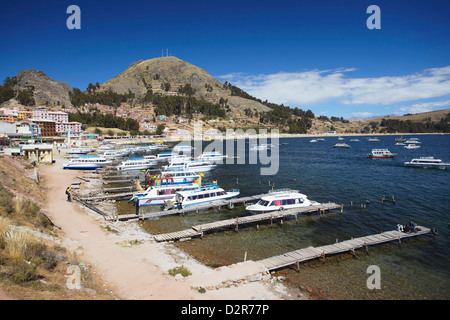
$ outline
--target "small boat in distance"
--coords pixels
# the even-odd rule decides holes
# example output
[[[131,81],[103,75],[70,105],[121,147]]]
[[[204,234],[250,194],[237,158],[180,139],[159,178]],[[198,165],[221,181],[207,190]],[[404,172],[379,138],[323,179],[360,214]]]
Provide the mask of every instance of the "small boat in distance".
[[[395,157],[396,154],[392,153],[387,149],[372,149],[372,152],[366,156],[368,157],[366,158],[391,158]]]
[[[202,160],[214,162],[218,162],[222,163],[223,159],[227,159],[227,155],[224,155],[219,152],[215,151],[216,152],[204,152],[196,159],[201,160]]]
[[[405,138],[401,137],[399,138],[395,138],[395,141],[398,142],[404,142],[407,140]]]
[[[450,163],[445,163],[440,159],[436,159],[433,157],[422,157],[413,159],[409,162],[404,162],[404,166],[414,167],[429,168],[446,169],[446,167],[450,166]]]
[[[344,143],[337,143],[332,147],[337,148],[350,148],[350,146],[348,144]]]
[[[420,145],[414,144],[409,144],[403,147],[406,149],[416,149],[420,148]]]
[[[315,143],[319,141],[315,139],[313,139],[309,141],[312,143]]]
[[[351,139],[350,142],[358,142],[361,140],[354,138],[356,139]]]
[[[314,205],[318,205],[318,202],[308,200],[306,195],[303,194],[296,190],[286,189],[280,189],[276,190],[272,190],[266,195],[262,196],[260,200],[255,204],[250,205],[245,208],[253,214],[257,214],[275,211],[279,211],[308,206]]]
[[[381,141],[379,139],[375,137],[376,138],[368,138],[367,141],[372,142]]]

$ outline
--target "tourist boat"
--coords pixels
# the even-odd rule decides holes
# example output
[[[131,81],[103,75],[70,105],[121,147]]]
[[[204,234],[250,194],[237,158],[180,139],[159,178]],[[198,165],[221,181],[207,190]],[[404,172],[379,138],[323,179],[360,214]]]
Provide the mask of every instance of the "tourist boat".
[[[159,149],[155,146],[151,145],[149,146],[140,146],[136,147],[136,152],[146,153],[147,152],[151,152]]]
[[[162,152],[164,153],[160,153],[156,155],[156,160],[161,161],[166,161],[172,157],[174,155],[170,152]]]
[[[194,183],[177,184],[167,183],[162,183],[164,184],[154,185],[149,187],[144,191],[135,193],[131,199],[131,200],[137,202],[137,206],[161,205],[165,205],[169,201],[175,201],[176,192],[181,191],[191,190],[199,188],[199,185]]]
[[[368,138],[367,141],[372,142],[381,141],[377,138]]]
[[[303,194],[296,190],[286,189],[280,189],[276,190],[272,190],[266,195],[262,196],[260,200],[255,204],[250,205],[245,208],[253,214],[257,214],[269,212],[278,211],[296,208],[305,207],[313,205],[318,205],[320,203],[307,199],[307,196]]]
[[[190,153],[196,148],[188,145],[177,145],[173,148],[173,152],[180,153]]]
[[[97,150],[102,151],[109,150],[115,147],[113,146],[115,145],[109,144],[103,144],[97,148],[99,149]]]
[[[181,208],[185,208],[227,199],[235,197],[240,194],[240,190],[236,189],[228,190],[227,191],[220,187],[215,183],[205,185],[195,189],[182,191],[177,191],[175,199],[176,203],[181,204]]]
[[[350,148],[350,146],[348,144],[344,143],[336,143],[334,146],[334,148]]]
[[[93,148],[81,147],[79,148],[73,148],[69,149],[68,154],[87,154],[94,151],[94,149]]]
[[[398,146],[400,145],[404,146],[405,144],[406,143],[398,142],[394,144]]]
[[[396,138],[395,141],[400,142],[404,142],[407,140],[405,138],[401,137],[400,138]]]
[[[179,170],[181,171],[162,171],[160,174],[162,179],[171,179],[174,184],[187,183],[188,183],[192,182],[196,180],[200,177],[200,173],[198,172],[183,171]]]
[[[422,157],[413,159],[409,162],[404,162],[404,165],[412,167],[431,168],[446,169],[446,167],[450,166],[450,163],[445,163],[440,159],[436,159],[433,157]]]
[[[420,144],[421,142],[416,138],[413,138],[409,139],[406,141],[404,142],[407,144]]]
[[[157,159],[156,155],[145,155],[144,154],[143,159],[150,160],[157,160]]]
[[[185,155],[181,155],[175,154],[171,157],[167,159],[170,165],[171,164],[178,164],[185,163],[191,161],[191,157]]]
[[[155,160],[147,159],[130,159],[124,161],[117,166],[116,169],[120,171],[126,171],[137,170],[148,169],[153,167],[157,164]]]
[[[81,158],[76,158],[72,159],[66,164],[63,165],[63,169],[88,170],[93,170],[107,166],[112,164],[112,161],[107,159],[104,157],[79,157]]]
[[[181,162],[177,162],[171,163],[167,166],[163,166],[163,170],[166,171],[179,171],[200,172],[204,172],[209,171],[215,168],[217,165],[214,164],[208,161],[198,160],[193,160],[191,161]]]
[[[366,158],[391,158],[395,157],[396,154],[392,153],[387,149],[372,149],[372,152],[366,156],[368,157]]]
[[[204,160],[212,162],[220,162],[227,158],[227,155],[224,155],[219,152],[215,151],[217,152],[204,152],[196,159],[200,160]]]
[[[274,146],[270,144],[261,144],[257,145],[253,145],[250,149],[252,151],[257,151],[270,149],[270,148]]]
[[[124,157],[129,155],[130,154],[129,150],[123,149],[119,150],[109,150],[104,152],[103,156],[106,158],[111,158]]]
[[[405,146],[404,147],[404,148],[409,149],[416,149],[420,148],[420,145],[414,144],[409,144]]]

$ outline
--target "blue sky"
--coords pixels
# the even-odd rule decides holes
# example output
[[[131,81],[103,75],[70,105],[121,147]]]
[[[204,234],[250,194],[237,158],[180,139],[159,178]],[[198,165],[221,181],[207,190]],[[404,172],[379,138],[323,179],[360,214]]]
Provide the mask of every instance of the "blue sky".
[[[392,1],[379,0],[305,1],[245,1],[215,1],[156,1],[152,0],[106,1],[21,1],[2,3],[0,18],[0,35],[2,46],[0,52],[0,79],[15,75],[22,70],[32,68],[44,71],[50,78],[67,82],[72,86],[84,90],[90,82],[102,83],[117,75],[137,60],[161,57],[161,50],[204,69],[222,81],[228,81],[261,99],[304,109],[310,109],[316,114],[347,117],[410,113],[450,108],[450,0]],[[81,30],[70,30],[66,27],[67,7],[74,4],[81,8]],[[366,11],[369,5],[378,5],[381,11],[381,30],[369,30],[365,24],[370,15]]]

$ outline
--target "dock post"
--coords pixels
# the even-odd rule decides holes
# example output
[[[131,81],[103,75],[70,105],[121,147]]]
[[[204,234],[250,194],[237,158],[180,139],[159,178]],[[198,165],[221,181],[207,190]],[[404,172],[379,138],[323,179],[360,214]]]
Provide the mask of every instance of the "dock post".
[[[368,252],[368,247],[366,242],[364,242],[364,244],[367,254]]]
[[[297,213],[295,213],[295,218],[296,222],[298,222]]]
[[[381,203],[382,201],[382,204],[384,204],[385,198],[384,194],[382,197]]]
[[[341,215],[343,213],[343,209],[344,205],[342,204],[341,203],[340,211]]]
[[[235,231],[238,232],[238,217],[236,217],[236,226]]]
[[[244,263],[247,259],[247,251],[245,251],[244,258]]]
[[[325,253],[323,250],[322,255],[323,263],[325,263]]]
[[[203,234],[202,225],[200,228],[200,236],[202,240],[203,238]]]
[[[272,227],[272,220],[273,222],[272,213],[270,216],[270,224]]]

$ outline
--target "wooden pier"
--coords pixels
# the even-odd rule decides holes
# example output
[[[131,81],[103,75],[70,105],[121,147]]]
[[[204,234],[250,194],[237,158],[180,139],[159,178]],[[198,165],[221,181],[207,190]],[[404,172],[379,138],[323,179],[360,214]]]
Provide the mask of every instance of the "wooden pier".
[[[319,247],[310,247],[293,251],[276,256],[257,261],[257,262],[261,263],[270,271],[293,265],[297,265],[298,269],[300,263],[319,258],[322,258],[325,262],[325,257],[339,253],[348,252],[354,253],[355,249],[365,248],[367,251],[369,246],[395,241],[399,241],[401,243],[400,239],[425,235],[431,232],[431,229],[425,227],[419,226],[415,232],[410,233],[406,233],[395,230],[353,239]]]
[[[205,232],[210,232],[218,229],[234,227],[238,230],[240,225],[241,226],[266,221],[270,221],[271,223],[276,219],[282,219],[291,217],[295,217],[297,219],[298,214],[303,214],[317,212],[323,212],[335,209],[342,209],[342,206],[334,203],[327,203],[323,204],[305,207],[267,213],[251,215],[242,217],[238,217],[194,226],[190,229],[183,230],[174,232],[156,235],[154,236],[154,240],[158,242],[169,241],[175,241],[177,240],[195,237],[202,237]]]

